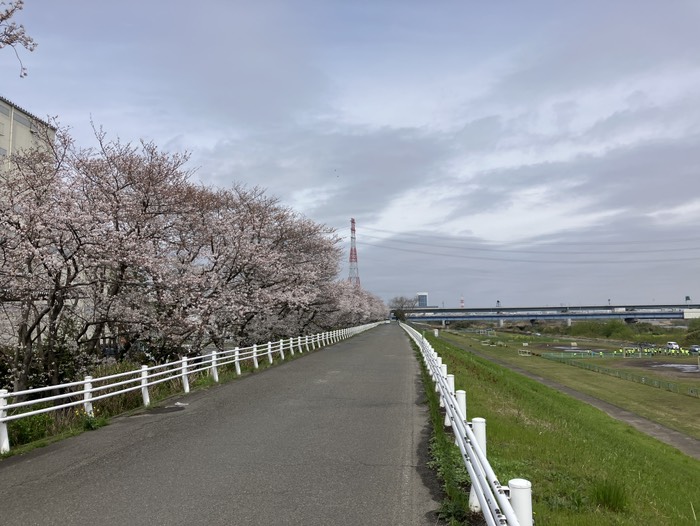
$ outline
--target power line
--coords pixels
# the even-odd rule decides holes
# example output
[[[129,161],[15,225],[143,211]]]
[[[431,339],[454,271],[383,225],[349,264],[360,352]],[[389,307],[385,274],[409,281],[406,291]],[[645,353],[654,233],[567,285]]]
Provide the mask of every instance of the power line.
[[[511,263],[554,263],[577,264],[625,264],[648,263],[662,263],[692,261],[697,261],[699,257],[654,259],[643,258],[622,260],[563,260],[541,259],[505,258],[500,258],[484,256],[476,256],[460,254],[438,253],[412,249],[395,247],[385,245],[368,243],[362,242],[358,242],[359,245],[403,252],[414,253],[430,256],[445,257],[468,260],[476,260],[500,262]]]
[[[639,240],[603,241],[556,241],[555,245],[567,245],[604,246],[609,245],[613,246],[628,245],[642,245],[668,243],[696,243],[700,245],[700,238],[697,237],[693,238],[681,238],[673,239],[665,238],[654,240],[649,239]],[[363,230],[378,232],[395,236],[430,237],[430,238],[454,241],[456,240],[455,236],[448,236],[426,232],[421,233],[411,232],[400,232],[382,229],[367,227],[363,227]],[[553,244],[552,242],[543,242],[542,245]],[[530,242],[531,245],[536,243]]]
[[[425,246],[430,247],[488,252],[508,254],[512,253],[517,254],[537,254],[570,255],[590,255],[590,250],[584,251],[555,251],[543,249],[533,250],[509,249],[490,248],[475,246],[458,246],[405,240],[391,239],[364,234],[362,237],[381,240],[392,243]],[[619,254],[623,255],[628,254],[640,254],[695,251],[700,250],[700,247],[687,247],[685,248],[664,248],[640,250],[634,250],[626,249],[623,251],[595,251],[601,254]]]

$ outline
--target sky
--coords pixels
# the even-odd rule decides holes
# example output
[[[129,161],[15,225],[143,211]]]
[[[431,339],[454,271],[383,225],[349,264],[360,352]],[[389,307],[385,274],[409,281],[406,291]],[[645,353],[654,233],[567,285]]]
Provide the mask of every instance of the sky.
[[[40,117],[56,117],[81,146],[94,146],[94,126],[123,141],[152,141],[168,152],[189,152],[193,180],[216,187],[257,186],[306,217],[337,229],[349,257],[350,217],[356,218],[358,264],[362,287],[386,300],[428,291],[430,305],[449,307],[525,306],[662,304],[700,301],[700,13],[697,0],[500,1],[334,0],[240,1],[122,0],[118,2],[27,0],[16,18],[39,45],[34,52],[17,51],[29,75],[21,79],[19,62],[10,48],[0,49],[0,95]],[[347,260],[339,277],[348,276]]]

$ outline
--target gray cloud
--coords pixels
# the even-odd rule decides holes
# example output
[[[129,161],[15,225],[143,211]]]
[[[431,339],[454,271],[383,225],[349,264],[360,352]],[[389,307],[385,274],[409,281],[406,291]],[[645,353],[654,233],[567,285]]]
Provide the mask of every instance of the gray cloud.
[[[578,4],[542,0],[520,5],[447,2],[438,9],[422,2],[229,2],[210,0],[197,4],[159,1],[103,4],[82,0],[65,4],[27,3],[22,21],[40,44],[36,52],[23,57],[31,76],[19,81],[14,56],[0,53],[4,96],[40,115],[59,115],[81,144],[90,142],[89,118],[125,140],[152,139],[167,149],[191,151],[197,178],[206,184],[260,186],[313,219],[336,227],[347,237],[349,217],[358,218],[360,273],[365,287],[387,298],[426,289],[435,304],[457,305],[461,293],[471,305],[559,303],[680,301],[686,294],[700,297],[700,280],[694,267],[700,247],[693,230],[700,217],[700,152],[700,70],[697,2],[689,0],[667,3],[599,0]]]

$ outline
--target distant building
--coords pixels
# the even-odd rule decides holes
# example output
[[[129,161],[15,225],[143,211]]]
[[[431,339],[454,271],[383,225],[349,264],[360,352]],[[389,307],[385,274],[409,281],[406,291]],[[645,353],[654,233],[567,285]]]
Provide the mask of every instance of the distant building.
[[[42,131],[48,131],[49,140],[53,140],[56,129],[48,123],[16,105],[0,95],[0,158],[12,155],[26,149],[37,148],[42,142]]]
[[[426,292],[419,292],[416,294],[417,298],[417,307],[422,308],[427,308],[428,306],[428,293]]]

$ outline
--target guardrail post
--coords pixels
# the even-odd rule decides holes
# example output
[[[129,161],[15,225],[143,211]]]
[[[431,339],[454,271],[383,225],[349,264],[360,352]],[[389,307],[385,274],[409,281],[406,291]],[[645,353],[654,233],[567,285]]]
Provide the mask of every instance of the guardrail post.
[[[309,346],[309,336],[307,335],[303,338],[305,338],[305,343],[306,351],[308,352],[310,351]]]
[[[268,359],[270,364],[274,363],[273,362],[272,349],[272,345],[271,341],[268,341],[267,347],[268,351]]]
[[[185,355],[182,359],[182,367],[181,365],[182,370],[181,374],[183,387],[185,393],[189,393],[190,389],[188,375],[188,359]]]
[[[510,503],[517,518],[520,526],[533,526],[532,499],[532,493],[530,481],[523,479],[511,479],[508,484],[510,491]]]
[[[257,344],[254,344],[253,347],[252,351],[253,351],[252,359],[253,359],[254,368],[258,370],[259,366],[257,355]]]
[[[298,350],[300,354],[303,353],[302,342],[302,336],[299,336],[297,339],[297,344]]]
[[[486,457],[486,423],[484,418],[477,417],[472,420],[472,430],[475,436],[477,443]],[[473,486],[471,487],[469,498],[469,506],[472,511],[477,512],[481,511],[481,506]]]
[[[279,341],[279,351],[281,359],[283,360],[285,359],[284,350],[283,340],[281,338]]]
[[[467,416],[466,393],[464,390],[457,390],[456,395],[457,403],[460,410],[465,419],[466,424]]]
[[[290,355],[293,356],[294,356],[295,352],[294,353],[293,338],[290,337],[289,342],[289,347]]]
[[[141,388],[143,403],[145,407],[150,406],[150,399],[148,387],[148,365],[141,365]]]
[[[447,374],[447,381],[449,389],[449,395],[454,396],[454,374]],[[449,410],[445,414],[444,427],[452,427]]]
[[[92,394],[92,376],[85,376],[84,393],[84,399],[83,406],[85,412],[88,417],[94,417],[93,407],[91,402]]]
[[[240,366],[239,353],[240,355],[239,347],[235,347],[234,352],[234,363],[237,376],[241,376],[241,370]]]
[[[4,389],[0,389],[0,454],[9,452],[10,448],[9,437],[6,423],[3,419],[7,416],[6,414],[6,410],[4,409],[7,404],[7,400],[8,390]]]
[[[431,374],[433,378],[433,380],[435,384],[435,392],[439,392],[439,379],[437,376],[441,372],[437,372],[442,370],[442,358],[438,356],[436,359],[437,371],[433,371],[431,367]]]
[[[485,456],[487,452],[486,425],[486,421],[484,418],[476,417],[472,419],[472,430],[478,443]]]
[[[212,357],[211,370],[213,380],[218,384],[219,380],[217,365],[217,351],[213,349],[212,353]]]
[[[440,367],[440,373],[443,379],[446,379],[448,374],[447,371],[447,365],[443,363]],[[439,407],[443,408],[445,407],[444,402],[444,394],[443,396],[441,392]],[[440,384],[438,380],[438,382],[438,392]]]

